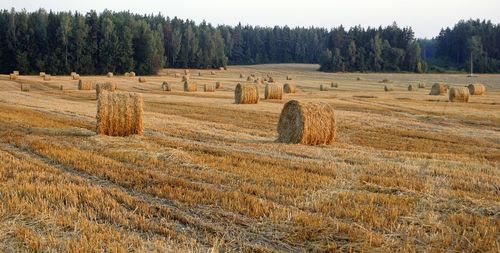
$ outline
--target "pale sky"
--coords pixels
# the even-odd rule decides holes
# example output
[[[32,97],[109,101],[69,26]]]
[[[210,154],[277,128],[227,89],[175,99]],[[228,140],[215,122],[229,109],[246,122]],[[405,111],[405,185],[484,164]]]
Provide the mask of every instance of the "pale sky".
[[[86,12],[92,9],[100,12],[105,9],[117,11],[129,10],[134,13],[145,14],[156,14],[160,12],[165,16],[176,17],[193,20],[198,23],[204,20],[215,25],[220,24],[235,25],[239,23],[262,26],[287,25],[291,27],[300,26],[312,26],[329,28],[338,26],[342,24],[346,28],[357,25],[376,27],[380,25],[386,26],[392,24],[394,20],[401,26],[411,26],[418,38],[437,36],[442,27],[452,26],[462,19],[491,19],[493,23],[500,23],[500,0],[367,0],[231,0],[120,0],[0,0],[0,9],[16,8],[18,10],[24,9],[31,11],[41,8],[48,10],[59,11],[77,10],[81,12]]]

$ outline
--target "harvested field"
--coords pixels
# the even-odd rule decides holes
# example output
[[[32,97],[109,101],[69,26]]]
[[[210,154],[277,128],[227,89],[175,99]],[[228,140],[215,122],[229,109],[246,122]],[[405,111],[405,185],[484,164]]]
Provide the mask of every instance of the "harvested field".
[[[479,75],[474,81],[485,85],[487,92],[480,96],[470,96],[469,103],[450,103],[447,96],[429,96],[432,83],[444,83],[453,87],[464,87],[470,82],[465,74],[376,74],[320,73],[317,65],[297,64],[235,66],[211,76],[211,70],[199,70],[203,75],[191,75],[190,83],[224,83],[216,92],[183,92],[184,83],[173,75],[146,76],[148,83],[138,84],[137,79],[115,74],[112,80],[119,85],[119,91],[141,93],[144,103],[143,134],[124,137],[113,137],[95,134],[97,105],[94,91],[78,90],[78,82],[67,76],[54,76],[50,82],[45,82],[38,76],[20,75],[17,80],[10,80],[8,75],[0,75],[0,252],[33,251],[51,252],[86,251],[96,252],[157,251],[164,252],[255,251],[302,252],[306,251],[423,252],[498,252],[500,233],[500,75]],[[335,110],[336,135],[333,143],[314,146],[278,142],[277,126],[283,106],[290,100],[330,104]],[[297,93],[284,93],[281,100],[260,100],[258,104],[235,105],[235,86],[245,80],[239,75],[263,77],[270,72],[277,81],[292,77]],[[105,76],[82,76],[82,82],[100,83],[111,80]],[[319,85],[329,86],[333,79],[339,86],[330,92],[320,92]],[[382,79],[389,79],[395,91],[384,92]],[[30,92],[21,92],[20,83],[30,84]],[[163,92],[162,82],[169,82],[172,92]],[[262,85],[258,90],[263,99],[265,89]],[[425,88],[418,88],[420,83],[430,84]],[[410,93],[407,86],[414,85]]]

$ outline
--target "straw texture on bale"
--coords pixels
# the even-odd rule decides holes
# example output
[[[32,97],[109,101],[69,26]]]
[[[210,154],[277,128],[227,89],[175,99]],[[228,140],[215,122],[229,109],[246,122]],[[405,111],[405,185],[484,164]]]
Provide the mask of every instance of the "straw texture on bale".
[[[331,87],[334,88],[338,88],[338,83],[331,82]]]
[[[218,81],[220,82],[216,82],[216,89],[224,88],[223,87],[223,86],[222,82]]]
[[[78,74],[76,74],[72,76],[72,79],[75,80],[80,80],[80,75]]]
[[[139,79],[138,79],[140,83],[144,83],[148,81],[147,80],[145,77],[139,77]]]
[[[283,96],[283,86],[280,85],[276,83],[267,83],[265,87],[265,99],[276,99],[281,100]]]
[[[410,84],[408,87],[408,91],[413,91],[413,86]]]
[[[215,92],[216,88],[216,85],[214,84],[204,84],[204,92]]]
[[[328,91],[328,89],[326,85],[321,84],[320,87],[320,91]]]
[[[29,92],[30,90],[30,84],[21,84],[21,91],[25,92]]]
[[[426,87],[425,83],[419,83],[418,86],[418,88],[425,88]]]
[[[46,73],[44,72],[40,72],[39,75],[40,77],[44,77]]]
[[[253,84],[244,84],[238,83],[235,89],[235,103],[238,104],[257,104],[259,101],[259,90],[257,85]]]
[[[18,79],[18,75],[17,75],[13,73],[11,74],[9,74],[9,79],[12,80],[17,80]]]
[[[471,84],[466,87],[470,90],[469,91],[470,95],[483,95],[485,93],[486,89],[486,87],[482,84],[477,83],[475,84]]]
[[[187,92],[196,92],[197,90],[197,84],[193,82],[187,81],[185,81],[184,84],[184,91]]]
[[[288,83],[284,84],[283,91],[284,89],[284,93],[296,93],[296,85],[294,84],[293,84]]]
[[[103,83],[100,83],[96,84],[96,98],[100,98],[99,97],[101,93],[102,95],[103,91],[111,92],[115,92],[116,90],[116,84],[111,82],[107,82]]]
[[[442,83],[435,83],[432,87],[429,95],[442,95],[447,93],[448,91],[448,86]]]
[[[51,76],[51,75],[46,74],[45,76],[44,74],[43,80],[46,81],[50,81],[52,79]]]
[[[136,75],[136,73],[132,71],[133,72],[129,72],[129,77],[135,77]]]
[[[295,100],[291,100],[285,104],[281,112],[277,128],[279,142],[300,144],[311,145],[330,144],[334,142],[336,137],[336,124],[334,107],[326,103],[300,102]]]
[[[185,82],[190,80],[190,79],[189,75],[185,75],[182,77],[182,81]]]
[[[135,134],[139,135],[143,133],[143,99],[141,94],[120,92],[111,92],[103,91],[98,98],[97,107],[97,134],[113,136],[126,136]]]
[[[78,85],[78,90],[89,90],[93,89],[94,83],[91,81],[89,81],[79,80]]]
[[[111,78],[112,76],[113,78],[113,73],[112,72],[108,72],[107,75],[107,77]]]
[[[162,90],[165,91],[172,91],[172,89],[171,85],[167,82],[163,82],[162,85]]]
[[[384,87],[384,91],[388,92],[389,91],[393,91],[394,89],[392,85],[385,85]]]
[[[465,87],[452,87],[449,91],[449,101],[452,102],[468,102],[469,100],[469,89]]]

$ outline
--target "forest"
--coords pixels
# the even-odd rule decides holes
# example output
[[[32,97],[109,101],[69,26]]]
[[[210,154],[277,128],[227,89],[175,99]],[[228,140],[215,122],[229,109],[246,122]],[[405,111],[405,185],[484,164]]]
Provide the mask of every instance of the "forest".
[[[162,15],[140,15],[127,12],[113,12],[107,10],[101,13],[93,11],[84,14],[77,12],[56,12],[40,9],[34,12],[10,10],[0,11],[0,71],[5,74],[15,69],[31,75],[42,71],[53,74],[66,74],[73,71],[83,74],[123,73],[129,71],[134,71],[141,75],[153,74],[163,67],[182,68],[216,68],[228,65],[279,63],[320,63],[320,71],[337,72],[341,71],[350,72],[414,72],[419,73],[431,71],[466,71],[472,54],[476,72],[500,72],[500,27],[488,21],[471,20],[459,22],[455,27],[443,29],[437,37],[429,40],[415,38],[413,30],[409,27],[400,28],[396,23],[386,27],[366,28],[359,26],[346,29],[342,26],[330,29],[310,27],[264,27],[245,25],[230,26],[222,25],[215,27],[205,21],[197,24],[193,21],[166,17]]]

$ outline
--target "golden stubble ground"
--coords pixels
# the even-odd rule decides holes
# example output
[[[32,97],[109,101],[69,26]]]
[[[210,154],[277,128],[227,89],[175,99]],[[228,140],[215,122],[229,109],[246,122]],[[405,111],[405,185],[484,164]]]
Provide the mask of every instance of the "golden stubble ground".
[[[191,70],[191,79],[198,84],[198,92],[184,93],[181,78],[173,76],[182,70],[163,70],[156,76],[147,76],[147,83],[139,83],[138,78],[93,76],[81,79],[116,82],[119,90],[143,93],[145,103],[144,136],[110,137],[95,135],[96,113],[95,91],[77,91],[77,83],[68,76],[54,76],[50,82],[36,76],[21,76],[16,82],[0,75],[0,251],[63,251],[67,252],[188,251],[197,252],[218,251],[402,251],[444,251],[499,252],[500,246],[500,75],[483,75],[470,79],[466,75],[368,74],[333,74],[316,72],[317,65],[288,64],[233,67],[211,76],[209,70]],[[276,127],[283,104],[292,99],[327,102],[335,106],[338,126],[338,142],[328,146],[307,146],[276,143]],[[286,94],[281,101],[262,100],[258,105],[234,105],[234,88],[240,80],[240,74],[261,77],[269,73],[281,84],[289,82],[297,85],[297,94]],[[484,83],[487,87],[486,96],[472,96],[469,103],[449,103],[446,96],[428,96],[430,86],[435,82],[444,82],[453,86],[464,86],[472,82]],[[202,85],[223,82],[223,89],[204,94]],[[393,92],[384,92],[382,79],[388,79],[394,87]],[[339,87],[320,92],[318,86],[337,82]],[[162,92],[161,85],[164,80],[173,85],[173,92]],[[31,92],[20,92],[21,83],[30,83]],[[418,83],[426,83],[427,89],[417,89]],[[414,84],[414,92],[406,90],[409,84]],[[285,81],[287,74],[294,80]],[[265,88],[261,85],[261,98]]]

